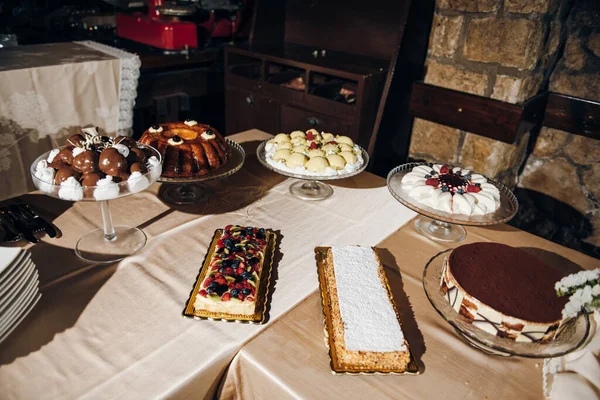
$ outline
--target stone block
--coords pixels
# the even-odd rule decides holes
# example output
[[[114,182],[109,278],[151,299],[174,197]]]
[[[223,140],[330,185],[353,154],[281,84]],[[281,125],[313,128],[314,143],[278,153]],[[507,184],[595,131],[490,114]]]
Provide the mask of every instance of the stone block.
[[[539,20],[520,19],[514,20],[496,17],[475,19],[470,22],[467,28],[464,49],[464,57],[475,62],[498,63],[502,65],[527,70],[533,69],[541,56],[544,32],[543,22]]]
[[[595,213],[590,213],[587,217],[591,225],[592,231],[591,235],[583,239],[583,241],[597,247],[600,247],[600,212],[593,212]]]
[[[575,162],[581,165],[590,165],[600,162],[600,141],[582,136],[578,135],[572,135],[572,139],[565,148],[565,154],[571,158]],[[598,181],[598,185],[600,185],[600,181]]]
[[[552,76],[550,80],[550,91],[573,96],[580,97],[596,101],[600,101],[600,73],[596,72],[590,73],[568,74],[566,70],[557,70]]]
[[[517,144],[509,144],[471,133],[467,133],[459,157],[459,162],[461,166],[482,173],[491,178],[496,178],[502,172],[521,165],[524,157],[524,152],[529,134],[525,135]]]
[[[559,130],[545,127],[542,128],[534,146],[533,153],[536,157],[552,158],[560,154],[567,140],[569,133]]]
[[[467,71],[462,70],[453,66],[441,64],[430,60],[427,67],[427,73],[425,78],[425,82],[434,85],[474,94],[480,95],[484,95],[488,84],[488,76],[484,74]]]
[[[436,14],[433,21],[433,26],[429,46],[429,50],[431,54],[435,56],[452,57],[454,54],[457,48],[463,22],[463,16],[449,17]]]
[[[596,201],[600,202],[600,163],[596,163],[588,169],[583,172],[583,181],[587,189],[594,197]]]
[[[569,205],[582,214],[586,213],[590,204],[580,184],[579,178],[577,174],[577,167],[573,165],[567,160],[561,157],[545,162],[534,157],[530,157],[528,160],[521,176],[519,186],[545,194],[557,200]]]
[[[474,12],[494,12],[498,10],[501,2],[501,0],[437,0],[437,7],[441,9],[447,9],[459,11]]]
[[[539,89],[542,80],[542,76],[538,75],[520,78],[502,75],[498,75],[493,89],[492,98],[515,104],[523,102],[536,95]]]
[[[565,46],[564,55],[564,63],[567,68],[574,70],[579,70],[585,66],[586,62],[586,55],[583,49],[581,41],[578,35],[577,34],[573,35],[570,35]]]
[[[550,55],[554,54],[557,50],[560,43],[560,37],[562,26],[562,24],[559,19],[556,19],[550,23],[549,37],[546,48],[546,54]]]
[[[600,57],[600,33],[596,32],[590,34],[587,41],[587,45],[588,49],[594,53],[597,57]]]
[[[459,136],[459,130],[457,129],[435,123],[417,118],[415,118],[414,122],[409,151],[411,157],[416,158],[425,158],[430,161],[449,163],[453,163]]]
[[[505,0],[504,5],[504,11],[510,13],[521,13],[525,14],[534,13],[546,13],[554,7],[554,0]]]

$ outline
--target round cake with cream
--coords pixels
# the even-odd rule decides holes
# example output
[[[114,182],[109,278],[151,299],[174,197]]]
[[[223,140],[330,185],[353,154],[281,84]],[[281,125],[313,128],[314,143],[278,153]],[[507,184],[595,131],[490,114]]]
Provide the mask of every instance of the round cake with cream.
[[[229,146],[223,137],[216,129],[193,120],[187,120],[183,122],[175,122],[158,124],[151,127],[141,136],[140,143],[149,145],[157,149],[163,158],[163,165],[162,176],[172,178],[187,178],[205,175],[221,167],[227,163],[230,151]]]
[[[402,187],[408,194],[412,198],[431,208],[448,213],[468,215],[484,215],[496,211],[500,205],[500,193],[497,187],[489,182],[484,176],[462,168],[439,164],[419,165],[414,168],[401,179]]]
[[[559,297],[555,293],[554,286],[565,274],[547,265],[538,258],[522,250],[498,243],[474,243],[461,246],[453,250],[444,262],[441,283],[441,289],[453,309],[465,317],[474,325],[490,334],[522,342],[546,342],[554,338],[562,318],[562,311],[568,299]]]
[[[277,169],[296,174],[319,177],[342,175],[354,172],[364,164],[361,148],[353,142],[350,137],[321,132],[311,129],[305,132],[301,131],[295,131],[290,134],[280,133],[266,143],[265,150],[265,158],[268,164]]]

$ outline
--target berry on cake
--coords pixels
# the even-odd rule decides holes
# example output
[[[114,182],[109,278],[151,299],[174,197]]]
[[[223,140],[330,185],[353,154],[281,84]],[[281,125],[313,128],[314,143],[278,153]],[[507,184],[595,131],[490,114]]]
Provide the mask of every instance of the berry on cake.
[[[500,193],[497,187],[490,183],[484,176],[459,167],[437,164],[419,165],[414,168],[401,179],[402,187],[410,197],[415,199],[427,206],[443,212],[468,215],[481,215],[492,213],[500,207]]]

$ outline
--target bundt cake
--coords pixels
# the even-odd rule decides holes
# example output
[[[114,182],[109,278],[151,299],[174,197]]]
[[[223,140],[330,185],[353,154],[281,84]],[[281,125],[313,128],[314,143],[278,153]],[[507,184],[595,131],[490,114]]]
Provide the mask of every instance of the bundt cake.
[[[154,125],[142,134],[139,142],[156,148],[161,154],[163,158],[162,177],[193,177],[207,174],[221,167],[226,164],[230,151],[229,146],[221,134],[215,129],[207,125],[199,124],[191,119],[184,122],[163,123],[159,125]]]

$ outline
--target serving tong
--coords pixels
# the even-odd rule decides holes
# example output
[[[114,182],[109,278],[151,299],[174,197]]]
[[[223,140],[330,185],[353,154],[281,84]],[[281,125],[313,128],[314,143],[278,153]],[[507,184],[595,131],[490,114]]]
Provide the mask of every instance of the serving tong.
[[[60,234],[57,228],[37,214],[29,204],[21,202],[12,204],[0,206],[0,241],[9,242],[15,242],[23,238],[32,243],[38,243],[39,241],[37,234],[44,232],[51,238],[57,237]]]

